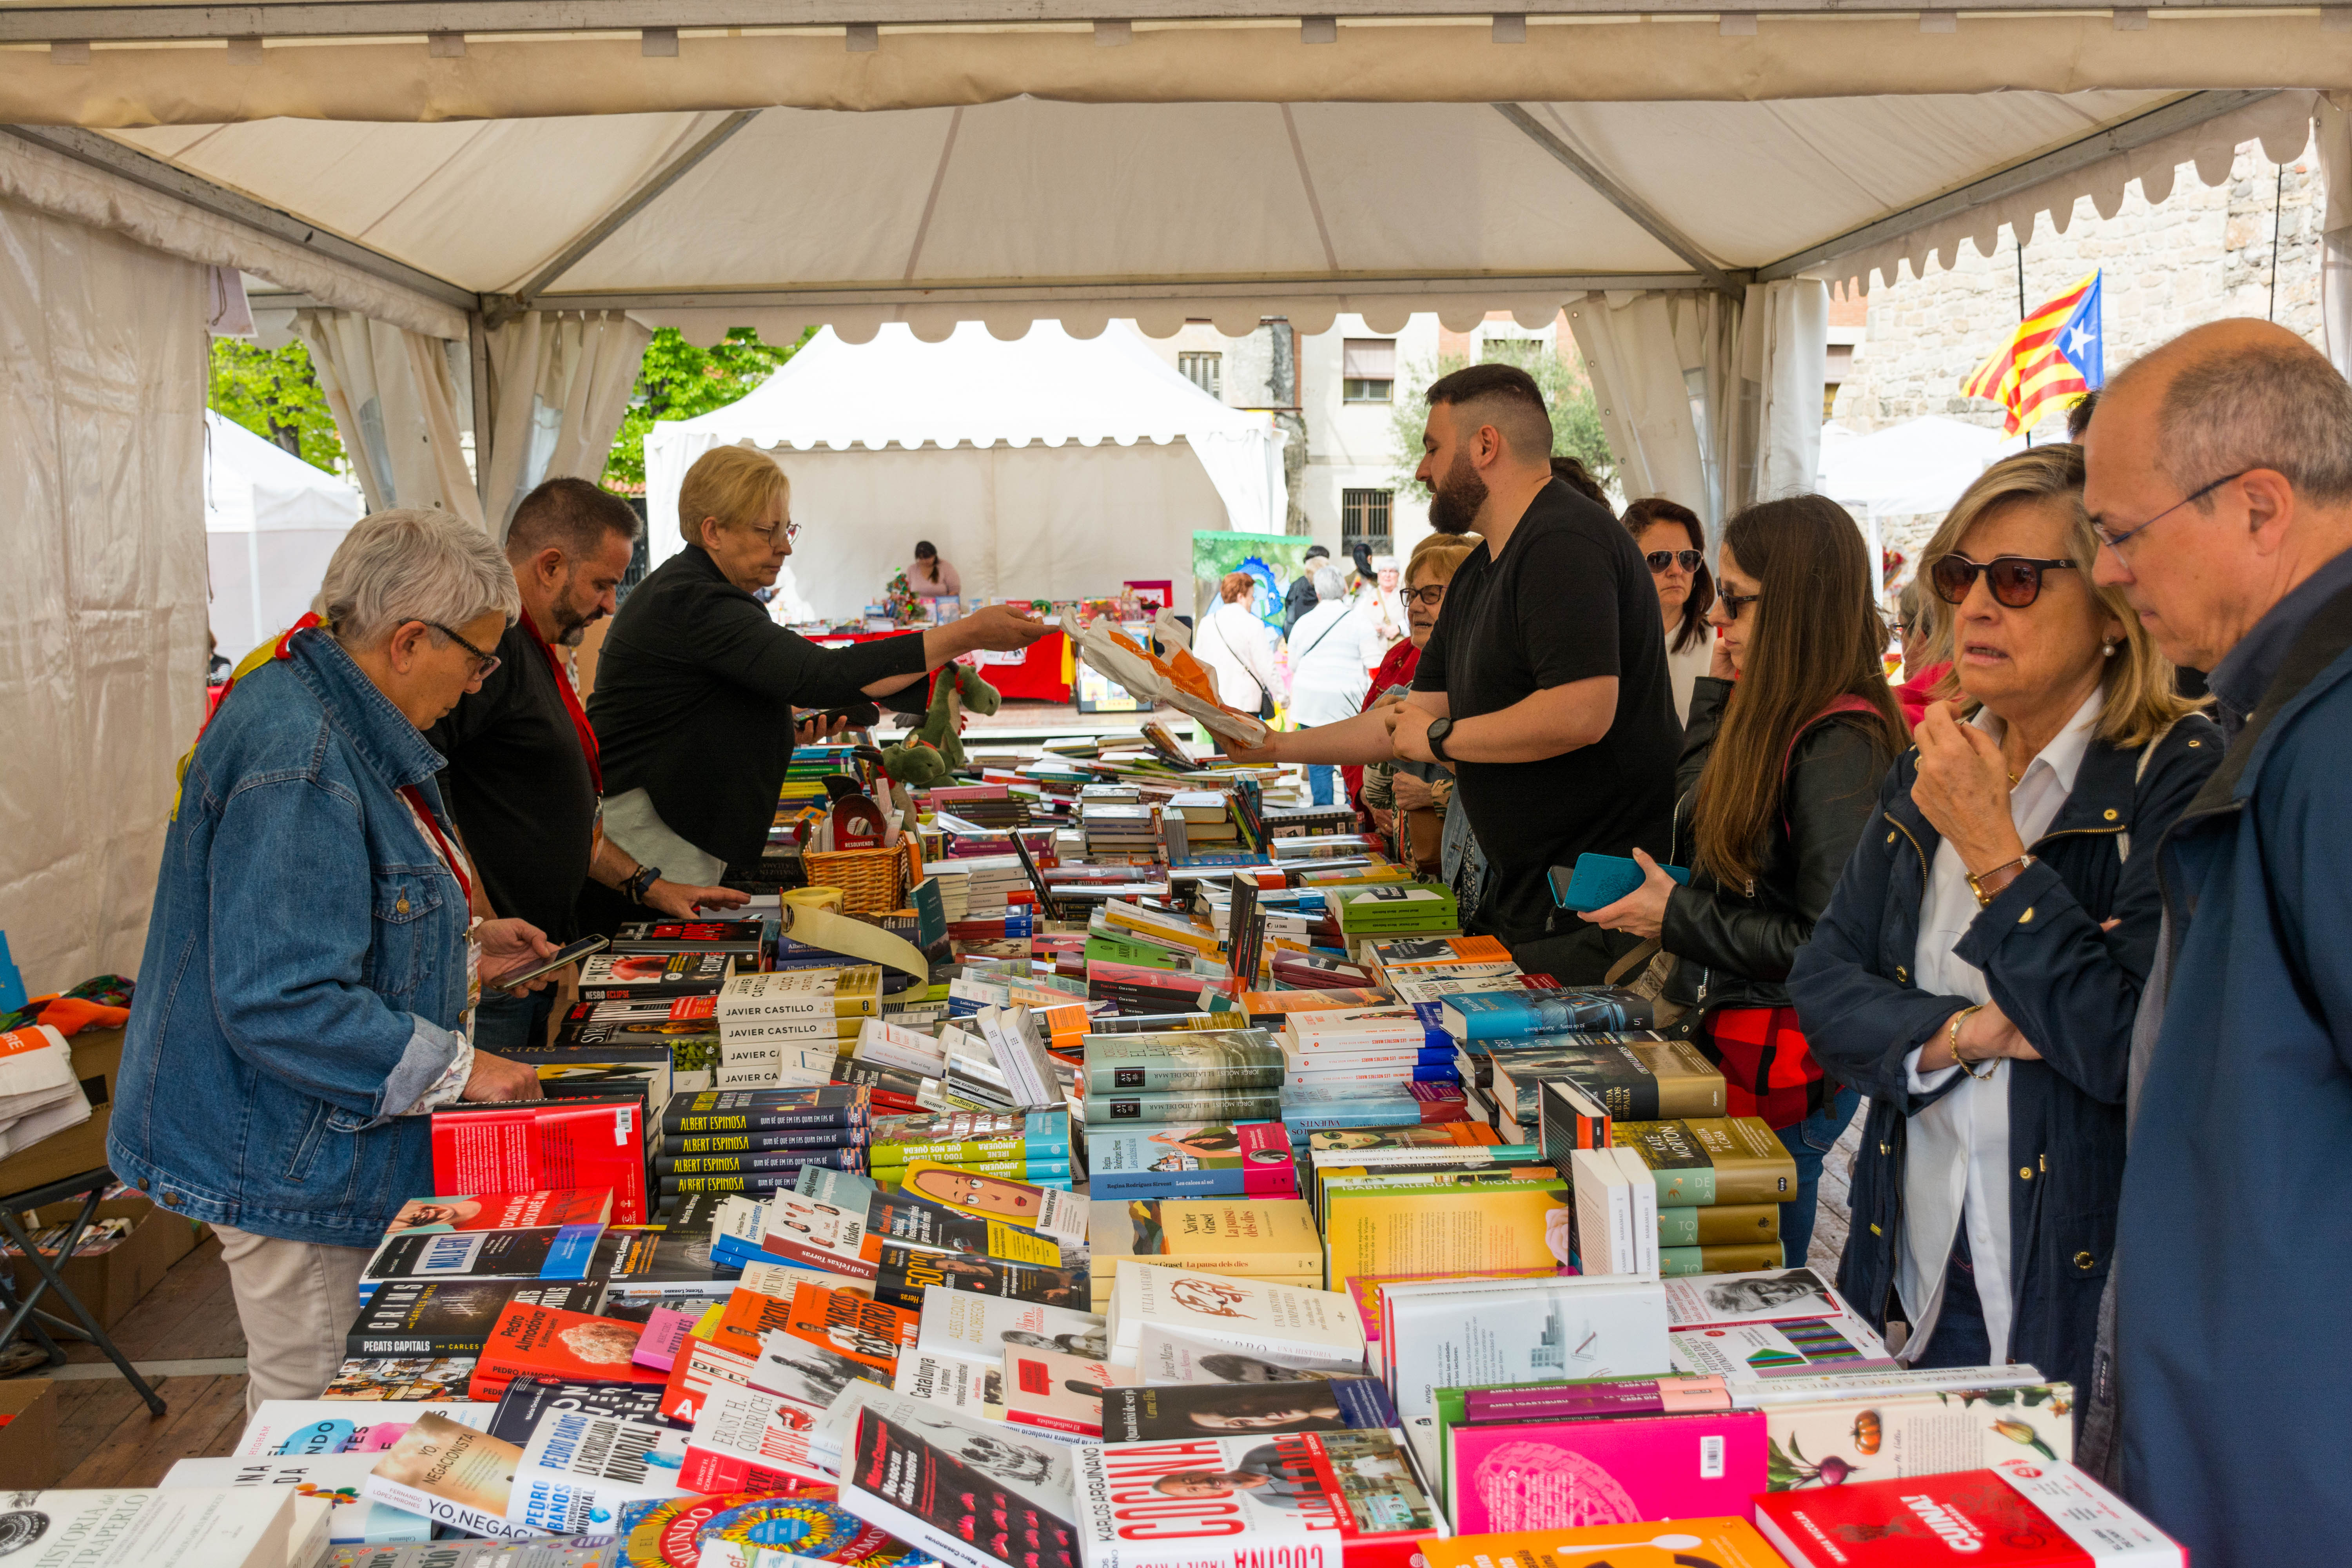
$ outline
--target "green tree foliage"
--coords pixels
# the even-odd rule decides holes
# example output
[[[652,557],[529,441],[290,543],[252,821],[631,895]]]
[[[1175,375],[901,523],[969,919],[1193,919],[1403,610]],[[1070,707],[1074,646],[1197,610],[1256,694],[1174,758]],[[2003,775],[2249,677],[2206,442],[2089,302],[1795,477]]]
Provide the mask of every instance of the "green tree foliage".
[[[691,418],[726,405],[751,392],[814,335],[812,328],[790,346],[764,344],[751,328],[733,328],[720,343],[707,349],[688,343],[675,328],[657,330],[644,355],[629,404],[607,461],[603,483],[615,490],[637,490],[645,482],[644,437],[655,423]]]
[[[345,454],[305,346],[298,341],[269,350],[232,337],[212,339],[206,404],[215,413],[327,471],[333,472]]]
[[[1613,482],[1617,465],[1601,425],[1596,399],[1580,357],[1564,357],[1538,340],[1506,340],[1486,343],[1486,360],[1513,363],[1530,373],[1545,398],[1554,430],[1553,455],[1577,457],[1605,489]],[[1412,487],[1423,455],[1423,432],[1427,415],[1426,390],[1436,380],[1470,363],[1465,356],[1455,354],[1403,365],[1392,420],[1392,454],[1399,488]]]

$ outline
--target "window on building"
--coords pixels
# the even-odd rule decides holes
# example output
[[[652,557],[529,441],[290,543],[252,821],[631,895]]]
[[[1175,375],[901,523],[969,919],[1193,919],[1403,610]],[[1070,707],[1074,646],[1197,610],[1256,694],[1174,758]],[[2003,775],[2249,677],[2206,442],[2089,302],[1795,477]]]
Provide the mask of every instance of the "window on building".
[[[1213,396],[1222,397],[1222,384],[1223,353],[1218,352],[1181,352],[1178,357],[1180,372],[1200,388]]]
[[[1341,494],[1342,555],[1349,553],[1357,542],[1365,542],[1375,555],[1391,550],[1393,491],[1386,489],[1344,489]]]
[[[1342,350],[1343,402],[1392,402],[1396,363],[1395,341],[1391,339],[1343,339]],[[1370,494],[1385,492],[1349,492]]]
[[[1827,349],[1822,411],[1822,418],[1826,421],[1832,417],[1834,402],[1842,384],[1851,376],[1854,357],[1854,345],[1832,343]]]

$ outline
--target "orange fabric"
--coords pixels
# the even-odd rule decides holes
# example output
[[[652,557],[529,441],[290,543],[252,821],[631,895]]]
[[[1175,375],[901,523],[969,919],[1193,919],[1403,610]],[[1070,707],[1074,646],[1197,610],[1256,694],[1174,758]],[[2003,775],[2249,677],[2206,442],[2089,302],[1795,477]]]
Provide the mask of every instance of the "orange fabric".
[[[79,998],[58,996],[55,998],[35,998],[33,1005],[47,1000],[47,1005],[38,1016],[37,1022],[56,1029],[60,1035],[70,1037],[85,1026],[107,1028],[120,1027],[127,1024],[129,1010]]]

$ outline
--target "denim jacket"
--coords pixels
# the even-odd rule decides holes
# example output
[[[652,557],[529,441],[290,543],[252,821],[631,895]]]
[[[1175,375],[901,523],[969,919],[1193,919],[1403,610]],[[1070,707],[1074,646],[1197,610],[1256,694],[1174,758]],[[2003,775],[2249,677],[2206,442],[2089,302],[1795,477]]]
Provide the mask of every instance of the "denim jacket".
[[[415,784],[447,829],[434,778],[444,760],[323,630],[298,633],[289,656],[239,680],[194,749],[165,844],[110,1128],[109,1157],[116,1174],[177,1213],[263,1235],[311,1243],[373,1246],[402,1201],[433,1192],[427,1118],[394,1119],[432,1087],[457,1057],[466,993],[467,899],[395,791]]]

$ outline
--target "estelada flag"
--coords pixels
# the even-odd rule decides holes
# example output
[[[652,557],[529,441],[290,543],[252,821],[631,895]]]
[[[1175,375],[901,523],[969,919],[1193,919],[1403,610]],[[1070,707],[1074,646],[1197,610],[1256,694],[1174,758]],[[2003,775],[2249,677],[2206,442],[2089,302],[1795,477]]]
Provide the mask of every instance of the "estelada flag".
[[[2039,307],[2021,323],[2009,343],[1979,365],[1961,384],[1963,395],[1999,402],[2008,410],[2004,430],[2013,436],[2034,424],[2046,403],[2076,398],[2105,384],[2100,273],[2095,270],[2064,292]]]

